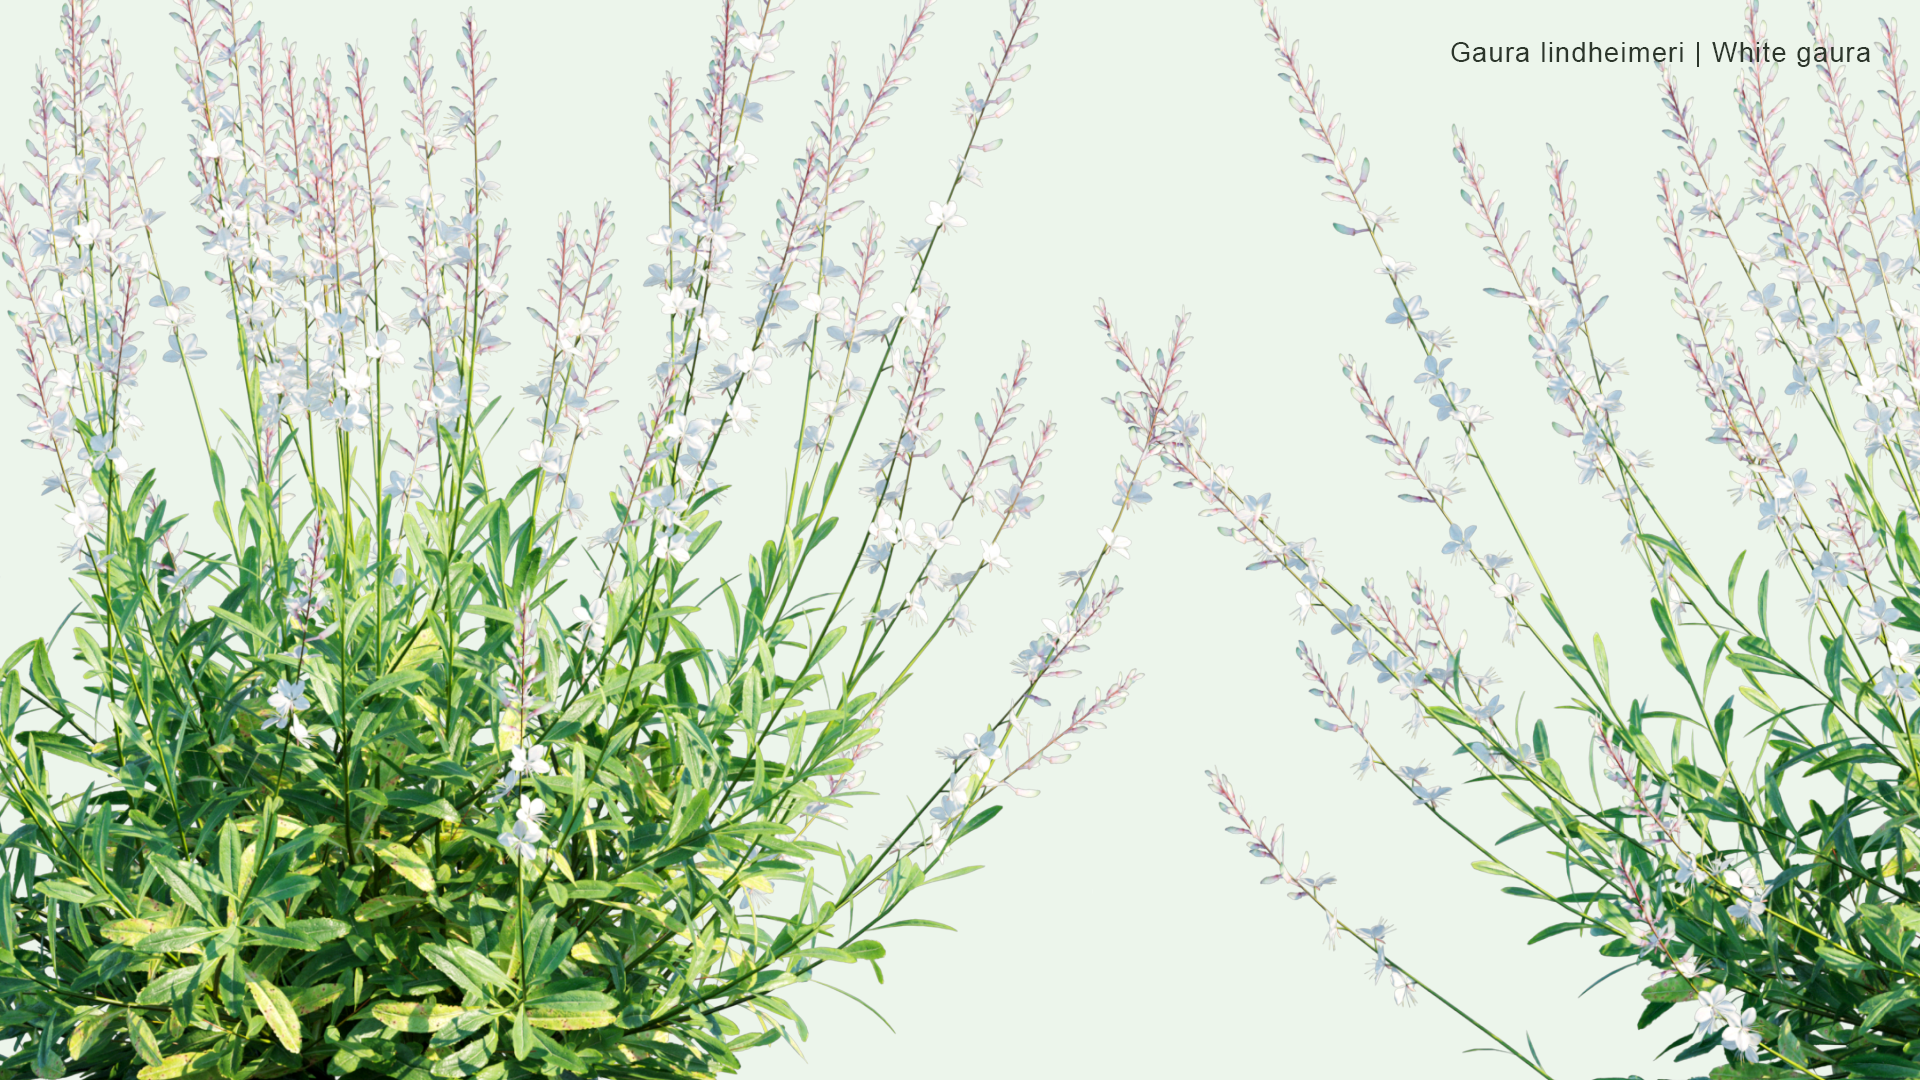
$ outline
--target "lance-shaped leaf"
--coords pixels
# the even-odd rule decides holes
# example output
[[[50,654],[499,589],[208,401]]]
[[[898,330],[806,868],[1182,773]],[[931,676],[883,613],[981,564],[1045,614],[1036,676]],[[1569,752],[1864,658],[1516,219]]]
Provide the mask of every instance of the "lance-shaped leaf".
[[[436,883],[431,868],[419,854],[409,847],[393,840],[368,841],[367,847],[404,879],[424,892],[431,894],[435,892]]]
[[[285,993],[274,984],[249,971],[247,987],[271,1030],[282,1045],[291,1053],[299,1053],[302,1045],[302,1034],[297,1011]]]
[[[290,1000],[294,1006],[296,1013],[303,1015],[325,1006],[339,997],[344,991],[344,987],[337,983],[323,983],[296,989],[290,996]]]
[[[158,1066],[164,1062],[164,1058],[151,1026],[133,1010],[127,1010],[126,1021],[130,1041],[138,1057],[148,1066]]]
[[[141,1068],[137,1074],[138,1080],[173,1080],[186,1074],[200,1072],[212,1066],[217,1060],[217,1054],[189,1053],[168,1055],[158,1063]]]
[[[469,1010],[457,1005],[437,1005],[422,1001],[417,1003],[403,1002],[383,1002],[375,1005],[372,1010],[373,1017],[390,1028],[415,1033],[432,1033],[444,1027]]]
[[[527,1022],[534,1027],[550,1030],[581,1030],[608,1026],[616,1022],[612,1011],[620,1002],[607,994],[591,990],[578,989],[545,994],[531,998],[528,1002]]]

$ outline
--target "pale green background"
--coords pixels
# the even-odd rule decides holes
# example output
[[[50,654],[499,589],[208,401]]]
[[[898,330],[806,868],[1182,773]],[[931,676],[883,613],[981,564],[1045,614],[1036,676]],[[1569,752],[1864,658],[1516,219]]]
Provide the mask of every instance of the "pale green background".
[[[1318,913],[1253,883],[1264,872],[1222,828],[1201,771],[1216,764],[1340,881],[1328,894],[1348,917],[1393,921],[1392,954],[1515,1041],[1529,1032],[1557,1077],[1692,1075],[1706,1068],[1650,1064],[1650,1053],[1687,1028],[1683,1010],[1636,1034],[1641,971],[1575,997],[1611,966],[1572,936],[1525,947],[1553,910],[1497,894],[1497,881],[1467,869],[1472,855],[1382,780],[1353,781],[1354,742],[1316,732],[1295,661],[1289,583],[1240,571],[1250,557],[1193,516],[1197,503],[1163,483],[1148,514],[1129,520],[1128,589],[1075,690],[1137,665],[1150,675],[1112,725],[967,847],[988,870],[923,894],[910,912],[961,928],[893,935],[885,987],[865,969],[832,975],[885,1013],[899,1033],[824,989],[794,995],[814,1027],[806,1065],[783,1047],[754,1051],[749,1068],[761,1076],[1521,1075],[1516,1064],[1459,1051],[1485,1042],[1433,1002],[1398,1011],[1352,945],[1325,953]],[[933,271],[956,298],[943,380],[948,446],[971,446],[971,416],[1024,339],[1039,358],[1028,419],[1051,409],[1064,425],[1042,513],[1006,545],[1019,574],[981,590],[975,637],[946,649],[894,709],[869,781],[885,796],[860,805],[847,840],[864,849],[940,774],[931,750],[955,743],[1014,692],[1004,663],[1057,607],[1053,572],[1085,563],[1124,440],[1099,398],[1120,383],[1090,321],[1099,295],[1148,344],[1183,304],[1197,314],[1188,388],[1212,422],[1213,449],[1253,491],[1272,490],[1284,529],[1319,538],[1341,580],[1372,574],[1397,593],[1405,569],[1430,569],[1508,680],[1499,691],[1537,716],[1558,697],[1533,656],[1499,647],[1497,613],[1483,586],[1443,559],[1434,517],[1398,502],[1341,384],[1335,354],[1358,353],[1422,430],[1450,443],[1418,401],[1409,342],[1381,324],[1389,304],[1361,241],[1338,238],[1250,2],[1110,3],[1058,0],[1045,5],[1033,70],[984,165],[989,186],[958,195],[968,226],[941,246]],[[1288,18],[1373,167],[1373,196],[1400,214],[1388,250],[1421,266],[1411,286],[1461,339],[1454,371],[1499,418],[1484,435],[1577,622],[1608,633],[1620,690],[1673,695],[1648,638],[1643,585],[1618,550],[1619,516],[1573,480],[1514,309],[1479,294],[1496,279],[1462,224],[1448,125],[1464,125],[1518,222],[1545,255],[1545,140],[1571,155],[1610,306],[1596,327],[1604,351],[1630,358],[1628,443],[1656,452],[1651,484],[1719,569],[1753,533],[1751,510],[1728,511],[1725,453],[1711,446],[1676,350],[1650,177],[1675,164],[1647,67],[1456,66],[1447,43],[1666,42],[1738,35],[1739,4],[1300,5]],[[610,195],[620,209],[628,317],[619,424],[595,449],[607,470],[655,359],[652,291],[638,288],[659,208],[644,122],[662,68],[697,77],[714,4],[488,3],[503,153],[495,168],[516,226],[512,309],[532,301],[554,214]],[[996,0],[945,0],[860,193],[892,222],[891,239],[917,234],[963,135],[949,108],[1005,13]],[[777,60],[800,74],[761,92],[769,122],[748,132],[761,166],[745,187],[737,223],[757,236],[800,139],[828,42],[843,41],[863,82],[907,6],[900,0],[802,0],[791,9]],[[155,186],[170,277],[198,283],[203,268],[181,184],[185,131],[170,54],[178,34],[159,0],[118,0],[101,9],[123,40],[150,126],[147,152],[171,159]],[[454,3],[261,1],[269,34],[332,50],[349,35],[368,49],[389,124],[397,122],[407,19],[422,18],[450,96]],[[66,530],[37,492],[43,463],[20,449],[5,451],[9,633],[42,633],[72,601],[50,552]],[[154,361],[136,407],[154,430],[134,455],[162,468],[178,505],[206,503],[178,373]],[[55,3],[5,0],[3,147],[22,144],[29,65],[53,48]],[[722,453],[741,489],[726,510],[736,546],[754,538],[753,493],[779,482],[774,433]],[[1740,173],[1729,68],[1684,72],[1729,172]],[[1431,758],[1449,782],[1467,777],[1432,732],[1410,743],[1397,706],[1379,709],[1385,745],[1403,761]],[[1796,150],[1823,136],[1810,72],[1787,67],[1779,84],[1799,105],[1786,138]],[[1455,793],[1451,809],[1491,837],[1515,822],[1484,786]],[[1489,549],[1513,546],[1473,482],[1465,511]],[[1870,10],[1834,4],[1845,42],[1873,41]],[[1584,728],[1555,718],[1556,751],[1579,771]],[[1774,11],[1779,41],[1804,41],[1803,10]],[[201,303],[202,339],[218,343],[221,311]],[[202,370],[218,381],[232,360],[217,344]],[[516,313],[503,336],[531,344],[531,323]],[[503,389],[523,370],[507,359],[492,380]],[[1313,642],[1345,654],[1317,623]],[[1879,85],[1859,70],[1856,97]]]

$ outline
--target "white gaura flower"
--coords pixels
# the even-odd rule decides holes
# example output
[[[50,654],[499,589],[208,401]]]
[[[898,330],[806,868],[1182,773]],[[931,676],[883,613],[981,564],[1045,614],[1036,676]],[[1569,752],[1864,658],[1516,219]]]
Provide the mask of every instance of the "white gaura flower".
[[[1739,994],[1729,995],[1724,987],[1716,985],[1709,990],[1698,993],[1698,1005],[1694,1017],[1697,1026],[1696,1035],[1702,1035],[1739,1019]]]
[[[1308,592],[1303,591],[1296,594],[1297,610],[1293,613],[1296,621],[1304,624],[1308,619],[1314,605],[1314,601]]]
[[[516,821],[530,824],[537,827],[542,824],[548,812],[548,806],[541,798],[521,794],[516,812]]]
[[[1383,944],[1385,936],[1394,928],[1382,917],[1374,925],[1360,928],[1354,928],[1354,932],[1360,936],[1379,945]]]
[[[530,773],[545,775],[553,773],[553,766],[547,758],[547,747],[539,745],[532,746],[514,746],[511,751],[509,769],[518,776]]]
[[[498,840],[515,860],[524,861],[538,858],[540,853],[539,845],[543,838],[538,825],[524,820],[517,820],[512,828],[499,834]]]
[[[1417,1005],[1416,988],[1411,979],[1406,976],[1396,968],[1391,968],[1390,973],[1396,1005],[1409,1007]]]
[[[929,201],[930,213],[926,219],[927,223],[934,226],[957,228],[965,226],[966,220],[958,215],[955,202],[941,203],[937,201]]]
[[[839,314],[840,297],[836,296],[823,294],[813,294],[799,301],[799,306],[806,310],[824,318],[833,318]]]
[[[1684,853],[1679,853],[1675,858],[1674,880],[1676,885],[1686,885],[1700,879],[1704,876],[1701,868],[1691,855]]]
[[[1655,949],[1663,949],[1667,943],[1672,941],[1675,935],[1671,922],[1655,926],[1643,921],[1634,921],[1630,927],[1626,937],[1628,942],[1639,950],[1643,957]]]
[[[1294,887],[1288,894],[1290,899],[1297,900],[1316,894],[1318,890],[1336,882],[1336,876],[1325,873],[1317,878],[1306,875],[1310,866],[1310,853],[1303,855],[1298,873],[1287,877],[1288,883]]]
[[[1490,586],[1490,590],[1496,598],[1511,600],[1516,602],[1532,589],[1531,583],[1525,581],[1518,573],[1508,575],[1503,579]]]
[[[89,486],[83,490],[80,502],[75,506],[74,510],[63,517],[63,521],[72,527],[76,539],[84,538],[104,526],[108,513],[97,492]]]
[[[1889,644],[1888,648],[1890,665],[1903,671],[1913,671],[1920,663],[1920,653],[1916,653],[1905,639],[1894,638]]]
[[[663,309],[663,313],[669,316],[677,316],[698,307],[698,301],[689,295],[685,288],[676,286],[668,292],[659,294],[659,299]]]
[[[367,344],[364,350],[365,356],[369,363],[382,365],[391,368],[398,368],[404,360],[400,341],[396,338],[390,338],[386,333],[379,333],[373,342]]]
[[[268,699],[269,706],[283,716],[291,712],[301,711],[311,707],[305,692],[304,677],[291,681],[279,680],[274,690]]]
[[[981,558],[983,566],[989,568],[1004,572],[1010,569],[1010,561],[1001,554],[999,545],[981,540],[983,550]]]
[[[967,605],[959,604],[947,621],[957,632],[964,636],[970,634],[974,628]]]
[[[991,729],[976,735],[969,733],[965,736],[972,768],[979,772],[987,772],[1000,757],[1004,748],[1000,742],[998,733]]]
[[[1410,263],[1396,260],[1390,256],[1382,256],[1382,266],[1374,270],[1375,273],[1383,274],[1396,279],[1415,271],[1416,267]]]
[[[297,718],[285,713],[279,713],[262,720],[262,730],[286,729],[293,741],[304,747],[309,744],[310,734],[306,725]]]
[[[575,619],[583,624],[582,631],[590,648],[598,648],[602,641],[608,626],[609,611],[606,599],[602,597],[593,600],[589,603],[574,608],[572,614]]]
[[[928,311],[919,305],[914,297],[909,297],[904,304],[893,304],[893,310],[896,315],[916,325],[924,323],[929,315]]]
[[[231,137],[201,139],[198,149],[198,156],[203,159],[214,160],[238,161],[242,158],[237,140]]]
[[[965,810],[964,800],[957,799],[952,791],[948,791],[930,808],[930,815],[936,823],[945,826],[958,818]]]
[[[826,820],[841,825],[845,825],[847,820],[846,816],[831,812],[831,804],[824,801],[815,801],[806,805],[801,811],[803,815]]]
[[[1706,966],[1698,956],[1688,953],[1676,957],[1673,962],[1673,972],[1688,979],[1698,978]],[[1650,981],[1656,981],[1668,977],[1667,972],[1656,970],[1650,977]]]
[[[1098,532],[1099,537],[1112,553],[1130,559],[1130,555],[1127,550],[1131,542],[1127,537],[1118,536],[1109,528],[1102,527]]]
[[[1741,1014],[1730,1021],[1723,1035],[1723,1048],[1744,1055],[1746,1062],[1752,1063],[1757,1062],[1757,1054],[1761,1041],[1759,1033],[1754,1029],[1756,1018],[1756,1009],[1748,1008]]]

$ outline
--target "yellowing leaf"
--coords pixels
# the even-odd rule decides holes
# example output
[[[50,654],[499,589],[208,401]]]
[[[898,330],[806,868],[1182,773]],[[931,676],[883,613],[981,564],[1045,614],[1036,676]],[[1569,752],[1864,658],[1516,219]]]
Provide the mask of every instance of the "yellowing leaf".
[[[608,1026],[616,1022],[612,1013],[603,1011],[563,1014],[543,1014],[542,1010],[534,1009],[527,1014],[527,1021],[531,1026],[548,1030],[582,1030]]]
[[[137,1074],[139,1080],[173,1080],[188,1072],[195,1059],[202,1055],[194,1053],[184,1053],[166,1056],[159,1063],[141,1068]]]
[[[76,1059],[82,1057],[102,1032],[111,1019],[111,1015],[103,1010],[83,1015],[75,1025],[68,1038],[68,1057]]]
[[[392,915],[398,912],[417,905],[425,899],[417,896],[402,896],[384,895],[369,899],[356,907],[354,917],[356,921],[363,922]]]
[[[153,919],[139,918],[127,918],[108,923],[100,927],[100,933],[109,939],[118,943],[131,946],[136,944],[161,926]]]
[[[263,1016],[279,1041],[289,1052],[298,1054],[301,1050],[302,1034],[296,1010],[283,991],[270,982],[249,973],[247,986]]]
[[[164,1059],[150,1025],[140,1018],[134,1010],[128,1010],[125,1015],[126,1023],[132,1045],[139,1058],[151,1067],[162,1064]]]
[[[426,1002],[411,1003],[405,1002],[384,1002],[375,1005],[372,1010],[373,1016],[388,1027],[415,1033],[432,1033],[452,1023],[454,1019],[468,1011],[461,1006],[449,1005],[433,1005]]]
[[[421,667],[443,655],[443,649],[439,642],[430,634],[424,634],[415,638],[409,647],[393,664],[389,671],[394,672]]]
[[[572,959],[579,962],[610,966],[619,965],[622,961],[622,956],[619,950],[607,942],[596,938],[579,941],[571,949],[569,954]]]
[[[367,843],[367,847],[377,855],[402,877],[424,892],[431,894],[435,892],[436,883],[431,869],[422,857],[412,849],[396,841],[390,840],[378,840]]]
[[[275,824],[276,839],[287,839],[297,834],[306,827],[305,823],[296,818],[285,815],[278,815]],[[254,833],[258,827],[258,817],[241,820],[235,823],[237,830],[244,833]]]
[[[303,1015],[329,1004],[344,992],[344,987],[337,983],[325,983],[296,989],[290,997],[296,1013]]]
[[[735,885],[739,887],[765,893],[773,892],[774,885],[764,874],[754,874],[735,879]],[[733,869],[725,866],[706,866],[701,868],[702,873],[718,881],[725,881],[734,873]]]

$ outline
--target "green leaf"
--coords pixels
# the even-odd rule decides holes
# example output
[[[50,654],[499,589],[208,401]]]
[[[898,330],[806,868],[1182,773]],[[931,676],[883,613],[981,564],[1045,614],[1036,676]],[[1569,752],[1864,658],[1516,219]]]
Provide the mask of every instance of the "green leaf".
[[[484,1039],[472,1039],[457,1051],[433,1063],[429,1071],[435,1077],[476,1078],[487,1068],[490,1056]]]
[[[135,999],[137,1004],[167,1004],[176,992],[196,983],[202,974],[202,964],[169,970],[148,982],[141,990]]]
[[[322,943],[313,937],[291,930],[265,925],[247,927],[243,941],[249,945],[260,945],[306,951],[318,949]]]
[[[415,668],[395,671],[380,677],[370,684],[354,698],[351,709],[356,711],[367,702],[390,691],[404,688],[427,678],[427,672]]]
[[[1005,804],[995,804],[972,816],[954,833],[951,843],[984,826],[1000,813]]]
[[[157,930],[141,939],[136,947],[138,951],[157,954],[162,953],[201,952],[197,944],[221,932],[218,928],[196,927],[178,927]]]
[[[441,945],[423,946],[423,953],[429,949],[437,950],[437,954],[445,957],[448,962],[456,966],[471,980],[502,990],[512,988],[512,979],[490,959],[469,946],[461,945],[442,946]]]
[[[63,716],[71,715],[57,687],[44,639],[37,639],[31,644],[32,656],[29,667],[29,674],[32,682]]]
[[[1717,984],[1715,979],[1708,977],[1696,977],[1691,985],[1684,976],[1675,975],[1661,980],[1643,989],[1642,994],[1643,998],[1651,1002],[1677,1003],[1692,1000],[1697,996],[1697,991],[1704,991]]]
[[[1530,945],[1567,932],[1584,930],[1588,924],[1584,922],[1574,921],[1554,924],[1540,931],[1531,937],[1526,944]]]
[[[1739,1062],[1717,1066],[1708,1074],[1709,1080],[1786,1080],[1790,1077],[1805,1076],[1796,1070],[1782,1069],[1772,1064]]]
[[[1641,541],[1659,549],[1664,552],[1676,568],[1703,586],[1707,584],[1684,551],[1676,544],[1664,538],[1642,532],[1638,537]]]
[[[84,904],[92,903],[105,899],[87,887],[67,880],[51,879],[41,881],[35,884],[35,891],[54,900]]]
[[[955,927],[939,922],[925,919],[914,918],[894,921],[874,928],[876,932],[896,927],[926,927],[958,932]]]
[[[1768,657],[1748,653],[1732,652],[1727,655],[1728,661],[1737,667],[1752,673],[1790,675],[1791,670],[1776,660]]]
[[[945,872],[934,877],[926,879],[919,884],[926,885],[959,877],[972,873],[984,867],[978,864]]]
[[[530,1006],[525,1019],[531,1027],[549,1030],[583,1030],[609,1026],[615,1023],[615,1017],[610,1011],[558,1012]]]
[[[328,918],[309,918],[290,921],[286,926],[287,930],[303,935],[313,940],[324,943],[346,935],[351,928],[345,921]]]
[[[575,989],[534,995],[527,1000],[528,1006],[553,1014],[570,1013],[581,1013],[614,1009],[619,1006],[618,1000],[602,992],[580,989]]]
[[[279,903],[297,899],[318,886],[318,879],[310,875],[296,874],[288,874],[273,882],[252,892],[251,898],[256,901]]]
[[[424,897],[384,895],[371,898],[358,905],[353,911],[356,922],[365,922],[390,916],[424,902]]]
[[[272,636],[249,620],[237,613],[222,606],[214,606],[209,609],[211,614],[246,634],[257,643],[263,643],[274,640]]]
[[[1877,1052],[1869,1052],[1839,1058],[1849,1076],[1879,1080],[1907,1080],[1920,1076],[1920,1064],[1911,1059],[1893,1054]]]

